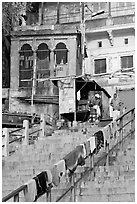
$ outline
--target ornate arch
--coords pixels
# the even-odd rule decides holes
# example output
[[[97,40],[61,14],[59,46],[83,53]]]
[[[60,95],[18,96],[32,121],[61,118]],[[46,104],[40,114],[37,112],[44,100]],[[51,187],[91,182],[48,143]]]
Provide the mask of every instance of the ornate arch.
[[[27,44],[23,44],[19,52],[19,87],[30,87],[32,84],[33,66],[33,52],[32,48],[29,44],[25,43]]]
[[[39,45],[36,52],[37,54],[37,78],[45,78],[49,77],[50,73],[49,69],[50,57],[50,52],[51,52],[46,43],[43,43],[39,44]]]
[[[55,60],[56,64],[67,64],[68,62],[68,50],[65,43],[61,42],[57,44],[54,51],[55,56]]]

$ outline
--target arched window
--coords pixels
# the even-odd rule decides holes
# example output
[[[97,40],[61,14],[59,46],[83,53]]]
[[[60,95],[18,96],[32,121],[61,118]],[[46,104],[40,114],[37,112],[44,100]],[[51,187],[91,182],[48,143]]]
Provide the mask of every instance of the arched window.
[[[55,60],[56,64],[66,64],[68,61],[68,51],[65,44],[63,43],[58,43],[55,49]]]
[[[19,87],[31,87],[32,83],[33,67],[33,52],[31,46],[28,44],[24,44],[21,48],[20,52],[19,53]]]
[[[39,45],[37,51],[37,78],[44,78],[49,77],[50,73],[49,67],[50,57],[50,51],[48,47],[45,43],[43,43]]]

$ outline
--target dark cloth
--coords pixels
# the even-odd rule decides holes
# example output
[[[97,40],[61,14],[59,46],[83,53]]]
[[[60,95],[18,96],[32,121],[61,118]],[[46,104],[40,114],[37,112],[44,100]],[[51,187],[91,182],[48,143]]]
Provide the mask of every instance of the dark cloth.
[[[81,166],[85,165],[85,160],[83,156],[81,155],[80,155],[77,162],[77,166]]]
[[[102,147],[104,147],[104,138],[103,133],[101,130],[99,131],[94,134],[95,138],[95,141],[96,147],[93,153],[96,153],[97,154],[101,148]]]
[[[83,166],[85,163],[84,158],[83,154],[84,155],[83,147],[84,146],[80,145],[78,146],[72,151],[63,158],[65,162],[66,168],[67,169],[72,173],[75,171],[77,166],[79,165]]]
[[[42,172],[36,176],[32,178],[35,180],[36,184],[37,192],[37,196],[35,197],[35,201],[42,195],[47,192],[48,192],[47,182],[48,180],[48,176],[46,171],[44,171]]]

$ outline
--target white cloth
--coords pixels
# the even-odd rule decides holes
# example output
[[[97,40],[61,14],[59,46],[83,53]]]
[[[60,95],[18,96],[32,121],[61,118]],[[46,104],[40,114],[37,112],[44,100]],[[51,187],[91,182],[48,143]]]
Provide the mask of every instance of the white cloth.
[[[110,137],[113,138],[113,123],[112,122],[108,124],[109,126],[110,133]]]
[[[24,194],[25,202],[33,202],[35,199],[36,194],[37,196],[37,192],[36,183],[34,179],[29,180],[26,184],[27,186],[26,192],[25,190]]]
[[[90,148],[91,152],[92,153],[96,147],[95,142],[95,137],[90,137],[88,140],[90,144]]]
[[[113,118],[113,108],[114,107],[110,106],[110,117]]]
[[[115,121],[112,122],[112,128],[113,126],[112,131],[113,137],[115,140],[116,143],[118,138],[119,133],[117,125],[117,122]]]
[[[47,184],[48,186],[51,182],[52,184],[52,174],[50,170],[46,170],[48,178]]]
[[[118,122],[114,121],[112,123],[112,131],[113,137],[115,134],[116,132],[117,134],[117,123]]]
[[[94,105],[93,108],[97,110],[97,116],[98,118],[101,114],[100,107],[98,105]]]
[[[63,177],[61,176],[65,175],[66,169],[65,162],[63,158],[62,160],[58,161],[55,165],[59,174],[59,177]]]
[[[120,116],[120,111],[116,110],[114,110],[113,113],[113,121]]]
[[[79,102],[80,98],[80,91],[78,91],[77,94],[77,99]]]
[[[102,129],[104,140],[104,148],[105,150],[106,140],[109,144],[110,138],[110,130],[108,125],[106,126]]]
[[[85,159],[86,155],[86,149],[84,144],[80,144],[83,148],[83,156]]]
[[[66,171],[66,167],[65,162],[63,159],[61,160],[55,164],[54,163],[52,170],[51,168],[52,178],[52,183],[56,186],[58,186],[60,182],[60,178],[65,175]]]

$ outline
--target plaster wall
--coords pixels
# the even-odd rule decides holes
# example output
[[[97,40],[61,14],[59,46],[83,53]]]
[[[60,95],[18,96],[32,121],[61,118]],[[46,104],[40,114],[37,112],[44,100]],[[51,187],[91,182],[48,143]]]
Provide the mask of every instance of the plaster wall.
[[[119,33],[117,33],[112,31],[113,39],[113,45],[110,44],[109,37],[107,33],[102,33],[102,35],[96,34],[98,35],[91,36],[87,38],[87,43],[89,58],[86,60],[88,61],[86,67],[87,72],[91,74],[94,74],[94,60],[97,59],[106,58],[107,68],[107,73],[113,72],[120,69],[121,68],[120,57],[123,56],[133,55],[133,65],[135,64],[134,60],[135,56],[135,41],[134,30],[128,30],[130,31],[125,30],[124,32],[119,31]],[[128,44],[124,44],[124,39],[127,38],[128,38]],[[102,41],[102,47],[98,47],[98,42],[99,42]]]

